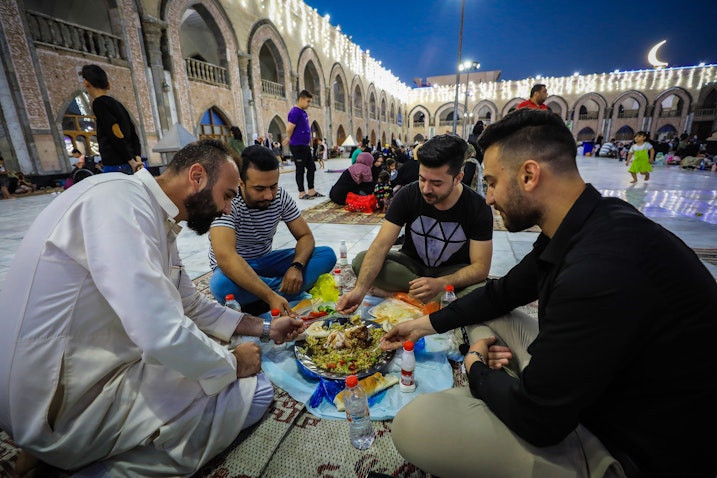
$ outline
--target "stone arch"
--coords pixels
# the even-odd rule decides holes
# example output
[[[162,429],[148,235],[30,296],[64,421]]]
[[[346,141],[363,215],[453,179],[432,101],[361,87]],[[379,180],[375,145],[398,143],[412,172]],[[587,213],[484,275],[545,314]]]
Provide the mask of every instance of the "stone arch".
[[[323,107],[322,97],[326,87],[323,68],[320,60],[315,50],[310,46],[306,46],[300,51],[297,67],[299,74],[299,91],[306,89],[311,92],[313,96],[312,101],[312,105],[319,107]],[[313,85],[313,89],[308,89],[307,86],[308,75],[313,75],[315,72],[317,84]]]
[[[363,138],[363,131],[361,127],[359,126],[358,128],[357,126],[355,140],[360,144]]]
[[[452,126],[453,114],[457,115],[457,123],[462,120],[461,113],[462,109],[460,103],[457,111],[454,109],[455,105],[453,101],[451,101],[439,106],[436,110],[434,116],[435,120],[434,122],[436,127],[447,126]]]
[[[642,92],[635,90],[629,90],[616,97],[612,105],[612,117],[613,121],[619,120],[623,121],[628,118],[641,118],[645,115],[648,104],[647,97]],[[634,100],[638,106],[633,114],[632,110],[620,108],[628,98]],[[629,114],[625,112],[629,110]]]
[[[312,143],[311,143],[313,146],[313,142],[317,139],[324,139],[324,137],[321,126],[315,119],[311,124],[311,129]]]
[[[340,124],[337,129],[336,132],[336,144],[341,145],[345,140],[347,138],[343,125]]]
[[[482,120],[486,125],[493,121],[498,120],[498,109],[494,102],[485,99],[478,102],[474,107],[472,111],[473,112],[473,116],[476,120]]]
[[[409,126],[414,127],[428,127],[431,123],[431,115],[429,111],[425,106],[421,105],[416,105],[408,114]],[[419,126],[415,126],[415,118],[417,113],[423,113],[424,117],[424,124]]]
[[[368,86],[367,93],[368,115],[369,120],[378,120],[378,101],[377,92],[375,87],[373,83]]]
[[[348,98],[349,86],[343,66],[337,62],[332,67],[330,77],[330,87],[331,91],[330,95],[331,99],[331,108],[335,111],[339,111],[346,112],[349,105],[347,100]]]
[[[268,125],[265,129],[266,132],[272,135],[273,141],[278,141],[280,144],[283,139],[286,132],[286,124],[283,118],[278,115],[274,115],[274,117],[269,121]]]
[[[372,129],[369,138],[370,136],[370,143],[374,145],[374,146],[378,146],[376,142],[377,140],[376,130]]]
[[[507,115],[508,114],[516,109],[518,104],[525,100],[521,98],[517,97],[512,99],[505,104],[501,113],[501,118]],[[495,120],[500,119],[500,118],[495,118]]]
[[[364,91],[360,75],[355,75],[351,85],[351,98],[352,112],[353,116],[360,118],[366,118],[366,108],[367,98]]]
[[[560,96],[556,95],[554,96],[550,96],[546,99],[545,103],[551,111],[559,115],[563,120],[568,120],[569,106],[566,100]]]
[[[393,98],[392,97],[389,101],[388,111],[389,110],[388,116],[388,120],[391,124],[395,124],[396,120],[396,115],[395,102]]]
[[[387,122],[387,97],[386,92],[382,90],[379,95],[379,120],[383,123]]]
[[[256,97],[262,97],[264,93],[273,95],[282,99],[291,99],[297,96],[291,78],[291,61],[284,39],[275,26],[270,20],[264,19],[256,23],[249,34],[248,47],[248,52],[250,59],[249,80],[250,88],[254,93]],[[276,69],[276,82],[282,87],[272,92],[269,84],[263,85],[262,78],[270,73],[268,69],[262,73],[262,48],[265,56],[263,61],[267,61],[266,54],[270,53]]]
[[[635,130],[631,126],[627,125],[623,125],[617,129],[614,136],[617,141],[630,141],[634,138]]]
[[[691,95],[685,90],[679,87],[673,87],[664,91],[657,96],[654,102],[653,119],[653,130],[657,130],[673,121],[678,123],[677,129],[680,130],[685,126],[684,121],[692,108],[693,105]],[[667,111],[664,109],[663,102],[674,95],[678,100],[678,107]]]
[[[190,95],[188,77],[181,52],[175,50],[180,44],[180,29],[184,13],[189,6],[196,11],[199,6],[204,19],[211,19],[210,28],[216,29],[216,35],[220,36],[228,51],[239,51],[239,46],[234,33],[233,27],[227,16],[223,7],[213,0],[168,0],[164,6],[163,16],[167,24],[167,53],[166,57],[171,66],[180,123],[191,131],[193,127],[192,101]],[[239,70],[238,59],[236,55],[227,55],[226,62],[229,81],[229,88],[233,91],[234,111],[242,111],[241,106],[242,97],[237,74]]]

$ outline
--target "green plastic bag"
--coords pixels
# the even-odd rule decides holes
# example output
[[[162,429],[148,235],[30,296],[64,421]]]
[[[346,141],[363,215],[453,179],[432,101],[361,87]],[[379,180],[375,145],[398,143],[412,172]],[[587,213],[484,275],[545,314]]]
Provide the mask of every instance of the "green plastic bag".
[[[324,273],[319,276],[314,286],[309,291],[313,299],[319,299],[324,302],[331,302],[336,303],[339,296],[338,288],[336,287],[333,275],[328,273]]]

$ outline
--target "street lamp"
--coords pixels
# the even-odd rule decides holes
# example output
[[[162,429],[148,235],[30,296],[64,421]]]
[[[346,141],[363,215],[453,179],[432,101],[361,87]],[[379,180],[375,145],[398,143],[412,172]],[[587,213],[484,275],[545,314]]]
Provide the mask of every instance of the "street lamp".
[[[469,91],[468,93],[470,72],[473,71],[477,71],[480,67],[480,63],[470,61],[466,61],[459,66],[459,71],[466,71],[465,95],[464,114],[463,137],[466,138],[466,133],[468,113],[468,101]]]
[[[456,72],[455,100],[454,101],[453,124],[452,131],[455,136],[457,127],[457,118],[459,95],[460,73],[460,68]],[[465,0],[462,0],[460,23],[459,35],[458,54],[458,64],[461,65],[462,44],[463,36],[464,16],[465,4]]]

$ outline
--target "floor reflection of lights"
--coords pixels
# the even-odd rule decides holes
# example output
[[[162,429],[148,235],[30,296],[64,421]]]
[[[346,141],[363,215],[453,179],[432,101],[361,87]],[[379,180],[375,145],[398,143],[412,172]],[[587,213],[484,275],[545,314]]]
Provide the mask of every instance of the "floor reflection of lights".
[[[711,224],[717,224],[717,191],[674,190],[654,191],[636,188],[624,190],[601,190],[601,194],[606,197],[617,197],[630,203],[648,217],[654,218],[659,217],[670,217],[673,213],[696,219]]]

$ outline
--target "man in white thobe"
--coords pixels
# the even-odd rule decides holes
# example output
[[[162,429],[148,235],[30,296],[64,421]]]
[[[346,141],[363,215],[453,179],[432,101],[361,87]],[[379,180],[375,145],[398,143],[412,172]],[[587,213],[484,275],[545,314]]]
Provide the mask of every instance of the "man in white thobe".
[[[239,176],[236,162],[222,143],[209,140],[190,144],[177,153],[167,170],[156,179],[144,169],[133,176],[116,173],[93,176],[58,196],[36,219],[19,247],[0,297],[0,428],[8,432],[26,455],[22,463],[41,461],[82,476],[189,476],[233,441],[241,430],[260,420],[273,398],[272,386],[260,372],[261,356],[257,343],[246,340],[231,351],[208,336],[229,342],[233,334],[260,336],[281,343],[304,330],[300,320],[286,316],[270,322],[229,309],[199,294],[182,268],[175,242],[181,220],[200,234],[206,233],[214,218],[231,210],[231,199],[237,195]]]

